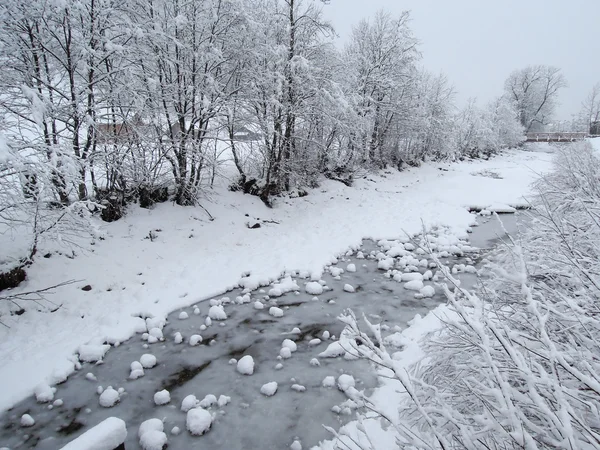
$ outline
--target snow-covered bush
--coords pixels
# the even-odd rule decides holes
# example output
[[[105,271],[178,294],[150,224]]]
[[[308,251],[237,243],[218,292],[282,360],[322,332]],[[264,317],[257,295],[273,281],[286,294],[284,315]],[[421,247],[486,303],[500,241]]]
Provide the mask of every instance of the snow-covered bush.
[[[343,318],[355,337],[364,343],[355,350],[388,369],[407,391],[406,402],[399,406],[399,418],[390,418],[398,434],[400,449],[412,444],[417,448],[503,448],[599,448],[598,425],[600,421],[600,323],[597,306],[600,284],[600,161],[586,142],[563,147],[556,156],[554,172],[537,182],[538,195],[533,201],[532,225],[520,238],[497,251],[484,288],[469,292],[456,285],[444,288],[453,319],[443,319],[441,328],[421,342],[427,358],[407,372],[387,352],[378,326],[370,325],[371,333],[379,342],[377,347],[368,336],[360,331],[352,313]],[[370,405],[376,410],[384,410],[376,405]],[[445,273],[453,284],[451,273]]]

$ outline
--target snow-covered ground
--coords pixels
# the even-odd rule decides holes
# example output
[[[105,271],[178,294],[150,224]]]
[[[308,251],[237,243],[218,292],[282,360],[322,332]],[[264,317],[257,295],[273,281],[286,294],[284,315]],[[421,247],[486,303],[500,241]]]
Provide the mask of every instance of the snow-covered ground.
[[[267,209],[258,198],[221,190],[210,191],[204,205],[215,218],[212,222],[202,208],[185,208],[163,203],[152,210],[133,208],[125,218],[112,224],[99,223],[105,239],[87,242],[75,250],[75,258],[55,254],[49,258],[39,258],[29,271],[27,281],[18,290],[38,289],[67,280],[80,280],[55,292],[41,308],[29,307],[25,314],[2,318],[4,325],[0,333],[0,407],[4,410],[33,391],[35,386],[44,381],[52,383],[62,379],[73,368],[72,355],[81,344],[123,341],[132,335],[138,322],[134,317],[140,314],[162,317],[174,309],[196,303],[238,283],[243,273],[252,272],[245,282],[274,280],[285,270],[306,270],[318,276],[333,256],[358,245],[364,237],[392,238],[419,232],[422,226],[446,225],[461,232],[474,220],[467,207],[500,207],[523,205],[531,182],[550,167],[551,154],[527,151],[510,151],[492,160],[449,164],[430,164],[401,173],[392,170],[360,179],[350,188],[334,181],[324,181],[321,187],[310,191],[308,196],[282,201],[273,209]],[[262,224],[256,229],[247,228],[255,222]],[[81,290],[86,285],[92,286],[90,291]]]

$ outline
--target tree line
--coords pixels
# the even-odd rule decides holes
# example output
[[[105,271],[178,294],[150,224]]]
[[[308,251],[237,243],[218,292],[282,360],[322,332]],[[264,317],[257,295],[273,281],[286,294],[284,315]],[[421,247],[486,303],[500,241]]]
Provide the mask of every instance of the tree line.
[[[58,208],[89,201],[114,206],[137,200],[143,206],[171,198],[180,205],[193,205],[218,174],[226,154],[233,162],[239,175],[231,188],[258,195],[269,205],[273,197],[299,188],[315,186],[322,175],[350,184],[358,169],[415,166],[428,159],[478,157],[521,143],[524,132],[545,126],[553,114],[558,89],[566,84],[558,69],[537,65],[514,73],[507,80],[504,94],[481,108],[473,101],[457,110],[454,89],[443,74],[431,74],[420,66],[420,46],[410,27],[408,12],[396,16],[383,12],[357,24],[345,46],[336,46],[335,31],[323,17],[321,2],[310,0],[206,0],[198,3],[179,0],[65,0],[60,2],[8,0],[1,5],[0,46],[0,132],[10,157],[0,158],[1,181],[8,184],[0,202],[12,204],[43,198]],[[16,189],[12,183],[18,179],[23,188]]]

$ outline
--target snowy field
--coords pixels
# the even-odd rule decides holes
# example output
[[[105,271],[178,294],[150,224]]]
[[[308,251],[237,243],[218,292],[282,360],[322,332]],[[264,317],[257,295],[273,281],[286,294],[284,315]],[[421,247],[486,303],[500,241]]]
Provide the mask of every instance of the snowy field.
[[[176,309],[198,303],[237,285],[244,273],[251,272],[243,281],[252,287],[274,280],[285,270],[307,271],[317,280],[333,257],[358,246],[363,238],[394,238],[419,232],[422,226],[446,225],[460,236],[475,218],[467,209],[492,206],[500,210],[525,204],[530,183],[550,167],[551,153],[532,151],[510,151],[489,161],[464,162],[457,164],[430,164],[405,172],[388,171],[359,180],[350,188],[334,181],[324,181],[321,187],[310,191],[307,197],[284,200],[268,210],[258,198],[221,190],[210,191],[204,205],[215,218],[212,222],[202,208],[185,208],[163,203],[152,210],[133,208],[125,218],[112,224],[98,223],[104,239],[91,240],[74,249],[64,249],[64,253],[37,259],[20,290],[33,290],[68,280],[79,280],[75,284],[61,288],[39,305],[29,305],[26,314],[2,318],[5,325],[0,332],[0,407],[4,410],[31,393],[40,382],[55,383],[73,370],[74,352],[83,344],[119,343],[133,335],[141,315],[159,318]],[[247,228],[257,222],[261,228]],[[81,290],[86,285],[92,286],[90,291]]]

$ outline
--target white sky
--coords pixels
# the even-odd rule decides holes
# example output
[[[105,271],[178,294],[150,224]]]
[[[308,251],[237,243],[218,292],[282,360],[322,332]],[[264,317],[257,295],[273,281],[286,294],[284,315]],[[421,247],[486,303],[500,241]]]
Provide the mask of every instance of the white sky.
[[[342,41],[347,40],[353,25],[362,18],[372,16],[379,8],[395,13],[411,10],[412,28],[417,38],[421,41],[422,63],[428,70],[435,72],[443,71],[456,88],[459,106],[470,97],[475,97],[481,103],[501,94],[504,81],[511,71],[532,64],[545,64],[560,67],[570,86],[561,93],[557,118],[568,119],[579,110],[582,101],[595,83],[600,82],[600,0],[333,0],[323,8],[325,15],[333,24]]]

